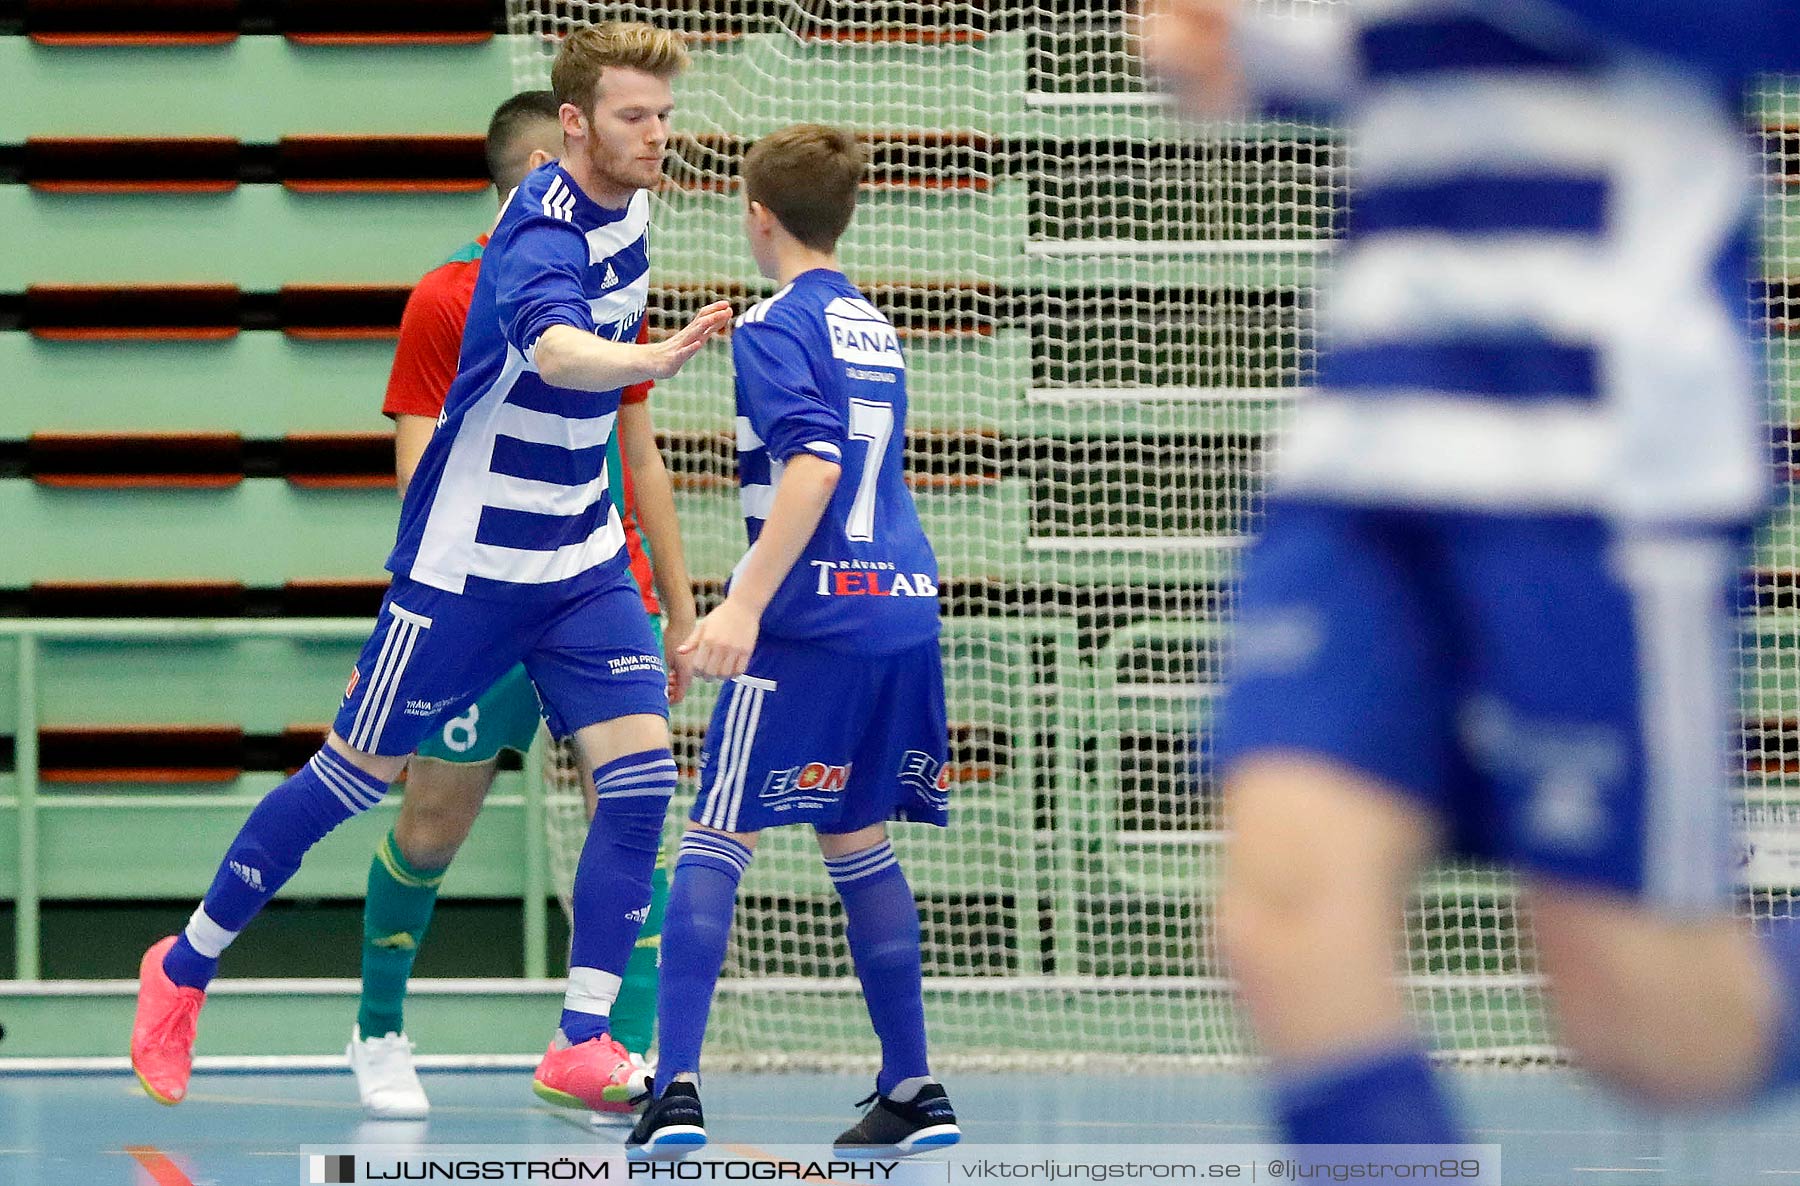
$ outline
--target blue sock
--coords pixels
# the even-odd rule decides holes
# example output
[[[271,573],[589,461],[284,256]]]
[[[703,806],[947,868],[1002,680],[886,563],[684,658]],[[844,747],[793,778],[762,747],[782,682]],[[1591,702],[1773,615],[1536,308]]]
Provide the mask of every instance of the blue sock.
[[[1382,1048],[1306,1068],[1291,1068],[1280,1074],[1275,1100],[1286,1138],[1292,1145],[1457,1144],[1465,1138],[1421,1048],[1411,1044]]]
[[[665,913],[658,1001],[660,1036],[656,1081],[659,1091],[681,1073],[698,1073],[700,1053],[716,983],[725,958],[738,885],[752,858],[752,851],[732,837],[691,828],[681,842]]]
[[[883,1052],[876,1088],[886,1095],[906,1079],[929,1076],[923,1006],[919,915],[913,894],[889,842],[885,841],[849,856],[825,859],[826,868],[843,902],[847,920],[847,938],[870,1018]]]
[[[376,805],[388,790],[387,783],[359,769],[327,746],[259,802],[230,846],[201,905],[164,959],[164,970],[176,984],[204,989],[214,975],[221,952],[298,869],[306,852],[336,826]]]
[[[578,864],[573,894],[574,918],[569,980],[560,1026],[569,1043],[578,1044],[608,1033],[609,1013],[650,907],[653,877],[668,802],[677,782],[677,768],[670,749],[664,748],[624,756],[595,769],[596,809]]]

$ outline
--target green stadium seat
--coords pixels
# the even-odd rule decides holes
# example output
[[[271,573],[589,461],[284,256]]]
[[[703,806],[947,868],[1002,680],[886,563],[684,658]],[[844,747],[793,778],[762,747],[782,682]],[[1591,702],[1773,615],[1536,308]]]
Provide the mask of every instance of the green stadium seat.
[[[24,186],[0,186],[0,216],[12,229],[17,250],[0,263],[0,292],[20,292],[33,285],[166,286],[232,284],[246,291],[273,292],[288,284],[410,286],[423,274],[492,223],[496,208],[491,192],[304,193],[276,185],[242,185],[226,193],[40,194]]]
[[[273,144],[286,134],[480,135],[494,107],[510,93],[508,41],[496,37],[473,44],[324,46],[299,44],[282,37],[221,34],[230,44],[170,45],[93,52],[47,48],[24,37],[0,37],[0,139],[1,144],[18,144],[30,137],[95,136],[222,136],[253,144]]]
[[[397,509],[391,490],[309,490],[275,478],[242,478],[241,472],[232,484],[212,489],[178,488],[165,484],[131,490],[55,488],[24,480],[0,480],[0,521],[7,522],[13,555],[3,579],[8,586],[22,588],[39,581],[114,581],[182,579],[241,582],[254,588],[278,587],[291,580],[377,580],[393,543]]]
[[[393,355],[392,340],[303,340],[272,332],[241,333],[216,340],[43,340],[26,333],[0,332],[0,372],[33,398],[0,401],[0,441],[22,440],[36,430],[73,433],[226,431],[249,438],[274,439],[288,432],[367,432],[388,426],[379,409]]]

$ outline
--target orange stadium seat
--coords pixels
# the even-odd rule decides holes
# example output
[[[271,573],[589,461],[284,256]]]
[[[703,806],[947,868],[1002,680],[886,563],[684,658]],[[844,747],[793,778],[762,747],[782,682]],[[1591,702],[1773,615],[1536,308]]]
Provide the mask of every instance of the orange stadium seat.
[[[401,316],[410,288],[373,285],[288,285],[278,291],[275,316],[283,332],[293,338],[312,340],[360,340],[397,338]]]
[[[33,433],[26,443],[26,469],[31,480],[42,486],[89,489],[164,488],[219,489],[236,485],[245,478],[243,439],[234,433],[163,434],[141,433],[108,435],[77,433]]]
[[[39,732],[40,777],[48,784],[127,782],[157,784],[182,783],[224,783],[236,779],[245,769],[245,738],[242,728],[229,725],[153,725],[46,727]]]
[[[225,193],[238,186],[242,151],[236,139],[209,137],[173,138],[66,138],[28,138],[21,157],[22,179],[36,191],[54,193],[101,194],[138,193]]]
[[[25,27],[31,39],[43,45],[96,47],[140,45],[208,44],[229,42],[239,36],[240,0],[25,0]]]
[[[239,332],[241,291],[233,285],[32,285],[26,291],[22,314],[26,328],[36,337],[53,340],[134,339],[195,341],[231,338]]]
[[[391,488],[395,486],[393,433],[289,434],[280,443],[281,471],[288,481],[299,487],[316,489],[373,488]]]
[[[249,599],[246,587],[240,582],[167,580],[151,582],[34,582],[27,590],[24,612],[33,617],[90,618],[154,618],[233,617],[244,613]]]
[[[285,0],[280,20],[283,34],[300,44],[337,45],[409,43],[434,45],[476,43],[491,39],[499,7],[488,0]]]
[[[296,192],[317,193],[423,192],[434,193],[480,192],[492,184],[487,176],[483,136],[386,136],[316,135],[283,137],[277,148],[277,172],[283,185]]]

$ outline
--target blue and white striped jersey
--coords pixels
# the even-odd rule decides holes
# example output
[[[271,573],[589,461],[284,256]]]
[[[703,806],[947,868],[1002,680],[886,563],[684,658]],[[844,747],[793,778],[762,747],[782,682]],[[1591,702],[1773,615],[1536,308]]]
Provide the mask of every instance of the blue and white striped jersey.
[[[1285,495],[1366,503],[1541,513],[1599,513],[1620,522],[1736,524],[1752,518],[1765,502],[1768,467],[1759,357],[1746,318],[1758,192],[1741,111],[1745,78],[1793,49],[1795,30],[1783,30],[1783,46],[1720,45],[1665,29],[1661,6],[1598,0],[1480,4],[1440,0],[1363,0],[1323,22],[1268,17],[1244,28],[1247,65],[1276,97],[1333,101],[1349,136],[1352,183],[1345,238],[1323,301],[1319,395],[1303,408],[1276,466],[1276,490]],[[1767,4],[1717,3],[1718,25],[1748,16],[1728,11]],[[1670,4],[1704,26],[1693,0]]]
[[[397,543],[387,567],[397,574],[452,593],[506,600],[556,594],[618,579],[629,565],[620,513],[610,497],[606,458],[620,403],[620,392],[589,393],[550,386],[539,376],[533,359],[537,340],[552,326],[567,325],[620,341],[634,341],[644,316],[648,290],[648,195],[640,190],[623,210],[605,209],[588,198],[555,162],[534,170],[510,197],[485,252],[463,337],[458,374],[404,501]]]
[[[905,480],[906,364],[894,326],[841,273],[821,269],[807,272],[739,318],[733,334],[740,492],[750,545],[755,547],[787,461],[803,451],[840,463],[843,469],[831,502],[802,555],[762,616],[763,634],[840,650],[880,653],[898,652],[937,637],[938,629],[938,567]]]

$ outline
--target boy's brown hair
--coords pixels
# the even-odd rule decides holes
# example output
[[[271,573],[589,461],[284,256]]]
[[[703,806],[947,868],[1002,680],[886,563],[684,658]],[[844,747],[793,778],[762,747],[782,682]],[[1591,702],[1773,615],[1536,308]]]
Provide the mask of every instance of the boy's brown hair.
[[[813,123],[787,127],[757,141],[747,155],[741,172],[748,198],[771,210],[783,228],[808,247],[829,252],[847,228],[854,214],[859,186],[867,167],[867,150],[850,131]]]
[[[689,56],[681,34],[639,22],[603,22],[577,28],[563,39],[552,66],[551,89],[558,104],[573,104],[586,113],[595,104],[605,68],[635,68],[660,78],[673,79],[689,66]]]

